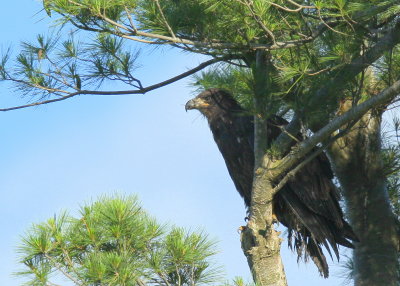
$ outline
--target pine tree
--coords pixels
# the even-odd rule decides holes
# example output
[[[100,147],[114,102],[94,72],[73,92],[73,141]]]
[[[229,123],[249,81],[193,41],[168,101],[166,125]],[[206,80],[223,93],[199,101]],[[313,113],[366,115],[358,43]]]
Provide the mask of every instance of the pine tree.
[[[58,281],[67,281],[76,285],[198,285],[217,283],[222,277],[221,268],[216,266],[212,258],[216,253],[215,241],[211,240],[203,231],[188,231],[178,227],[162,225],[144,211],[135,196],[108,196],[81,207],[77,215],[73,216],[63,212],[44,222],[32,226],[23,237],[21,244],[18,249],[24,269],[16,274],[29,279],[26,285],[57,285]]]
[[[269,202],[277,190],[274,186],[287,179],[284,175],[315,154],[315,146],[328,151],[337,177],[343,190],[348,216],[360,240],[354,253],[355,285],[397,285],[399,280],[398,265],[398,226],[389,201],[382,154],[381,121],[385,108],[394,101],[400,90],[398,44],[400,40],[399,1],[349,1],[235,0],[227,1],[205,0],[121,0],[115,1],[93,0],[45,0],[43,9],[63,27],[70,26],[97,37],[93,40],[77,42],[72,38],[50,38],[38,35],[36,43],[23,43],[21,52],[11,64],[9,52],[5,54],[0,63],[1,80],[15,82],[22,93],[37,99],[34,103],[0,109],[6,111],[59,101],[85,94],[142,94],[176,81],[209,67],[198,82],[206,86],[212,83],[233,90],[254,113],[256,125],[256,156],[257,170],[254,177],[253,204],[250,210],[247,239],[255,242],[246,250],[244,255],[261,258],[249,261],[255,281],[261,285],[286,285],[284,273],[279,263],[268,263],[268,259],[279,260],[280,241],[272,225],[272,207]],[[138,54],[130,51],[129,43],[154,46],[168,45],[187,52],[210,56],[208,60],[188,71],[159,83],[143,87],[136,70]],[[280,137],[266,150],[266,136],[259,127],[270,115],[287,112],[290,123]],[[108,80],[117,80],[128,84],[127,90],[104,90],[91,88]],[[293,135],[305,129],[313,136],[291,148]],[[218,76],[229,78],[232,85],[218,83]]]

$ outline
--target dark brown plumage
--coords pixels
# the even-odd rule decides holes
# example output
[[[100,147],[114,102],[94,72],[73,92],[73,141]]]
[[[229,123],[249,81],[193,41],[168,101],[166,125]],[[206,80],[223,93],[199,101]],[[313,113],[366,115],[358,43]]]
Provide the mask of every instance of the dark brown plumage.
[[[338,259],[338,244],[352,248],[352,243],[348,240],[357,240],[351,228],[343,218],[343,214],[338,203],[339,197],[338,191],[332,181],[333,176],[329,162],[325,155],[321,154],[301,169],[274,197],[274,212],[278,220],[288,228],[288,243],[291,248],[296,250],[299,258],[303,257],[306,261],[310,256],[324,277],[328,277],[328,266],[321,248],[323,244],[331,256],[331,247]],[[248,115],[230,94],[220,89],[210,89],[203,92],[193,99],[187,102],[186,109],[198,109],[207,119],[215,141],[225,161],[227,168],[236,188],[244,200],[246,206],[250,207],[254,167],[254,131],[253,116]],[[281,132],[279,127],[288,124],[283,118],[275,117],[268,120],[266,127],[267,135],[272,141],[278,137]]]

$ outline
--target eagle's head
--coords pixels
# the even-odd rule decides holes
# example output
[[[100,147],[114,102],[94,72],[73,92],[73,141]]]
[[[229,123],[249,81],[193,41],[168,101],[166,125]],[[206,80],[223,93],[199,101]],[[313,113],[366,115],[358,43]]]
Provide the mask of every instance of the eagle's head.
[[[221,89],[216,88],[212,88],[204,91],[194,98],[186,103],[185,108],[186,110],[197,109],[205,116],[210,120],[216,116],[220,116],[224,114],[238,112],[243,112],[243,110],[238,104],[231,94]]]

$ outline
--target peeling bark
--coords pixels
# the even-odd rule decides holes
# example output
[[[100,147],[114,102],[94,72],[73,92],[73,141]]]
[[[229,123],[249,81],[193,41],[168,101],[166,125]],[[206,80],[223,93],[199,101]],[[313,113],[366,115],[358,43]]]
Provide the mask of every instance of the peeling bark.
[[[395,219],[390,206],[386,185],[386,180],[383,170],[383,163],[381,155],[381,113],[375,112],[369,112],[362,117],[349,133],[336,141],[329,150],[335,173],[342,186],[347,209],[347,213],[354,231],[361,241],[355,244],[356,248],[353,253],[354,271],[354,281],[357,286],[381,285],[390,286],[399,285],[400,278],[398,273],[399,265],[397,248],[398,234]]]

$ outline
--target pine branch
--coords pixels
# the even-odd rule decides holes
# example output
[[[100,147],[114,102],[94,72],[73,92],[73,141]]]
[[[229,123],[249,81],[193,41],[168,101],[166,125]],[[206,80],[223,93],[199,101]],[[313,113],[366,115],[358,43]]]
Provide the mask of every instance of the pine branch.
[[[69,18],[69,21],[75,26],[80,29],[96,32],[108,32],[126,39],[149,44],[155,44],[159,45],[164,44],[180,44],[192,46],[197,48],[223,50],[227,49],[234,50],[246,50],[250,49],[261,50],[274,50],[292,48],[311,42],[314,40],[326,30],[326,26],[322,24],[316,27],[315,29],[310,35],[298,40],[282,41],[275,41],[275,37],[269,29],[265,27],[260,18],[254,12],[250,5],[250,8],[258,24],[260,24],[263,30],[273,39],[274,43],[272,44],[261,44],[249,43],[245,45],[233,43],[217,41],[208,41],[206,42],[193,40],[183,37],[177,37],[173,32],[165,18],[165,23],[169,32],[173,36],[168,36],[141,31],[139,30],[131,24],[131,28],[115,21],[102,14],[95,14],[104,21],[114,26],[116,30],[103,29],[93,28],[87,25],[79,24],[74,20]],[[88,8],[90,8],[70,0],[67,1],[73,4]],[[137,38],[137,36],[146,38],[155,39],[155,41],[150,41],[146,39]],[[127,14],[130,23],[134,22],[128,13]],[[127,31],[122,33],[119,29]],[[336,21],[330,25],[336,25]],[[65,17],[67,15],[60,14]],[[161,39],[164,42],[160,42]]]
[[[112,91],[100,91],[84,90],[80,90],[58,98],[52,99],[36,102],[29,104],[11,107],[5,108],[0,109],[0,113],[1,112],[16,110],[31,107],[52,103],[65,100],[79,95],[122,95],[143,94],[162,87],[187,77],[211,65],[220,62],[235,59],[239,57],[233,56],[227,56],[225,57],[215,58],[202,63],[196,67],[181,74],[156,84],[151,85],[147,87],[141,88],[134,90]]]
[[[372,64],[381,57],[384,53],[400,43],[400,19],[394,27],[373,46],[361,56],[354,59],[348,64],[343,66],[340,72],[321,88],[317,91],[308,104],[307,109],[311,106],[315,106],[327,99],[331,94],[333,90],[338,93],[363,70]],[[282,132],[280,136],[276,140],[274,145],[279,147],[278,154],[283,154],[288,151],[292,143],[292,138],[287,134],[297,134],[300,130],[301,126],[300,121],[300,114],[297,114],[285,128],[286,132]]]
[[[261,166],[265,169],[263,175],[275,181],[282,173],[286,172],[303,159],[304,155],[311,151],[317,144],[326,140],[327,140],[330,135],[343,126],[351,122],[359,120],[361,117],[373,108],[386,103],[398,96],[400,92],[400,79],[391,86],[375,96],[352,108],[340,116],[335,118],[328,124],[317,132],[312,136],[294,146],[291,152],[283,158],[274,162],[267,168],[265,163]],[[270,162],[267,154],[264,158],[264,162]]]

